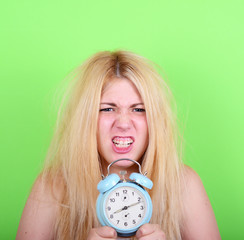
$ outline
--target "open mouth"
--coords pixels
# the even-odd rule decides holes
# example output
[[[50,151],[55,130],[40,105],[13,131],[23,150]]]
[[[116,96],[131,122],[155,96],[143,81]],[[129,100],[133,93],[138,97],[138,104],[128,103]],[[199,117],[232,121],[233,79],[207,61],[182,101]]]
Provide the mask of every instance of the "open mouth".
[[[133,144],[134,140],[130,137],[114,137],[112,140],[113,143],[116,148],[127,148]]]

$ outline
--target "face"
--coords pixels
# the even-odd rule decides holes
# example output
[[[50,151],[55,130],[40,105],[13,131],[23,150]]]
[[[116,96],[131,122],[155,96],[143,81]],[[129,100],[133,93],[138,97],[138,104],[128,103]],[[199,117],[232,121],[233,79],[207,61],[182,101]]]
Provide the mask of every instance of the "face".
[[[106,168],[112,161],[122,158],[128,158],[139,161],[146,150],[148,143],[148,129],[144,104],[139,93],[133,83],[130,80],[115,78],[107,85],[102,94],[100,102],[100,109],[98,121],[98,130],[97,134],[98,144],[98,149],[104,168]],[[128,161],[120,161],[113,165],[114,169],[117,167],[128,168],[134,164]]]

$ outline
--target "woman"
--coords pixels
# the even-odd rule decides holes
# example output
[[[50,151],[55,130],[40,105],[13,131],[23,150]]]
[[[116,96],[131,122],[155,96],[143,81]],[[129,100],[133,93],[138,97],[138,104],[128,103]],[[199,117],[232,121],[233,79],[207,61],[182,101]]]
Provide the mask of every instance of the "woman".
[[[50,148],[45,168],[34,185],[23,212],[16,239],[118,239],[114,229],[107,227],[101,227],[97,219],[95,206],[98,193],[97,186],[102,174],[106,175],[107,166],[116,159],[125,158],[133,159],[142,164],[143,171],[148,171],[148,176],[154,183],[153,189],[149,192],[152,199],[154,210],[150,223],[140,227],[136,234],[136,238],[141,240],[152,239],[220,239],[219,233],[213,212],[203,186],[197,174],[191,169],[183,165],[178,157],[176,128],[169,100],[170,96],[168,87],[146,59],[132,53],[123,51],[101,52],[88,59],[75,73],[75,82],[61,119],[58,123],[57,130]],[[122,161],[113,165],[110,171],[116,173],[123,168],[129,174],[138,168],[129,161]]]

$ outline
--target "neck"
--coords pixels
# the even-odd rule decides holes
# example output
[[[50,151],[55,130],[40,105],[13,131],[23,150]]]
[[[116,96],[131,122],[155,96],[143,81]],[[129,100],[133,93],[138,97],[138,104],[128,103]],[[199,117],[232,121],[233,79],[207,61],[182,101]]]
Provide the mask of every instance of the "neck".
[[[130,164],[124,165],[118,163],[120,162],[113,164],[109,169],[109,174],[114,173],[118,174],[121,178],[122,177],[120,173],[122,171],[126,171],[125,177],[126,179],[129,178],[130,174],[134,172],[139,172],[137,164],[130,162]],[[107,169],[109,164],[104,160],[102,160],[101,163],[102,172],[104,176],[107,176],[108,172],[108,170]],[[129,162],[128,160],[127,162]]]

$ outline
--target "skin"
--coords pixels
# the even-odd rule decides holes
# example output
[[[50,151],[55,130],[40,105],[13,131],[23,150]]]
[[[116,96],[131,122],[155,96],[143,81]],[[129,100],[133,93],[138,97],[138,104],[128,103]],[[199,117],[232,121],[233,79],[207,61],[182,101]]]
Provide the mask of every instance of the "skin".
[[[58,206],[54,200],[51,190],[49,188],[45,188],[44,193],[40,193],[42,192],[41,186],[42,186],[40,177],[36,181],[28,198],[22,214],[17,233],[16,240],[29,240],[33,239],[38,240],[49,240],[53,239],[53,227],[58,210]],[[58,197],[57,193],[60,193],[61,186],[56,186],[55,191],[55,195]]]
[[[139,161],[146,150],[149,141],[147,121],[143,102],[135,86],[127,79],[120,79],[115,78],[111,82],[104,90],[100,102],[100,109],[98,121],[98,130],[97,134],[98,146],[98,150],[103,163],[104,174],[108,165],[115,160],[122,158],[128,158]],[[123,153],[114,151],[112,139],[115,137],[126,138],[133,138],[132,148],[129,152]],[[111,172],[117,172],[122,169],[126,169],[128,173],[132,172],[136,166],[132,162],[126,161],[122,161],[115,164],[110,168]]]
[[[130,158],[139,161],[146,150],[149,141],[147,120],[146,119],[146,114],[143,102],[140,95],[132,82],[126,79],[115,78],[104,90],[100,102],[100,112],[98,122],[98,132],[97,136],[98,142],[98,149],[99,153],[102,158],[103,168],[105,172],[107,166],[116,159],[125,158]],[[144,239],[165,239],[165,235],[158,225],[144,224],[137,233],[137,239],[143,240]],[[123,153],[119,153],[114,150],[112,146],[112,140],[115,136],[126,137],[130,136],[134,138],[133,147],[129,152]],[[89,235],[88,239],[117,239],[114,229],[107,227],[93,228]],[[134,169],[135,165],[131,162],[123,161],[117,163],[110,168],[110,172],[114,172],[118,173],[123,168],[127,170],[128,174],[134,171],[138,172],[138,169]]]
[[[98,124],[98,131],[97,135],[98,143],[98,150],[102,158],[102,166],[105,174],[107,165],[113,161],[122,157],[130,158],[139,161],[143,155],[148,145],[148,129],[146,119],[146,113],[140,109],[145,109],[140,96],[134,85],[126,79],[114,79],[113,83],[108,85],[102,94]],[[202,183],[198,175],[190,168],[185,166],[184,172],[185,184],[182,199],[184,210],[182,236],[182,240],[220,240],[220,236],[212,208]],[[53,228],[58,209],[58,205],[54,199],[51,191],[47,188],[42,195],[40,190],[41,184],[38,178],[28,199],[21,218],[16,238],[16,240],[49,240],[54,239]],[[137,240],[166,240],[165,234],[158,224],[145,224],[139,228],[136,234]],[[132,136],[134,140],[133,147],[129,152],[125,154],[119,153],[113,150],[111,139],[115,136]],[[98,227],[90,230],[87,240],[94,240],[117,239],[116,231],[112,228],[108,227]],[[129,161],[125,162],[119,163],[112,167],[111,172],[118,173],[119,169],[124,168],[130,173],[138,170]],[[61,194],[62,186],[57,185],[53,192],[58,199]]]

